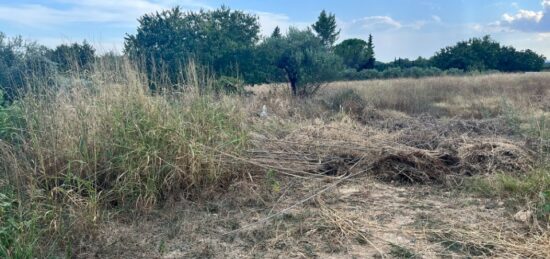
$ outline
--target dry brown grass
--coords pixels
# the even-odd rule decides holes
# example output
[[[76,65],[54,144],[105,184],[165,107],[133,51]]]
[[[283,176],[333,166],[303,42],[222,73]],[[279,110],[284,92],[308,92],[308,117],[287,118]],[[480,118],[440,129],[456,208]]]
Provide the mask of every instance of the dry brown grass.
[[[76,256],[138,257],[269,257],[285,252],[297,257],[367,255],[387,256],[392,253],[419,254],[427,257],[446,256],[544,257],[550,246],[545,221],[515,222],[512,215],[521,204],[506,208],[496,197],[482,198],[463,192],[466,176],[487,177],[499,173],[515,177],[547,163],[549,146],[550,73],[340,82],[330,84],[313,99],[293,99],[285,85],[254,87],[252,96],[200,97],[196,91],[158,95],[148,94],[141,76],[128,69],[101,72],[94,77],[92,86],[79,85],[78,80],[62,91],[44,96],[28,96],[20,105],[21,124],[14,139],[0,140],[0,169],[9,170],[10,183],[30,194],[31,202],[56,205],[47,221],[55,233],[62,233],[60,226],[69,222],[73,226],[63,245],[74,249]],[[421,230],[413,224],[422,212],[435,220]],[[478,202],[497,203],[495,210],[477,206]],[[144,212],[139,216],[120,212],[120,208]],[[94,234],[93,242],[77,243],[87,234]],[[258,115],[264,104],[268,110],[267,119]],[[140,247],[136,252],[127,251],[130,245]],[[460,198],[473,203],[458,206]],[[460,213],[470,213],[467,219],[461,218]],[[530,210],[541,208],[530,203]]]
[[[548,160],[548,118],[550,94],[550,73],[532,74],[504,74],[469,77],[383,80],[359,82],[341,82],[328,85],[314,100],[296,100],[289,98],[283,85],[271,90],[267,85],[253,90],[258,95],[249,102],[249,109],[258,110],[264,103],[271,112],[271,118],[254,121],[256,126],[252,140],[256,147],[251,160],[264,167],[297,176],[310,178],[312,174],[322,174],[326,179],[347,177],[354,172],[361,172],[391,183],[448,183],[450,187],[463,184],[464,176],[504,173],[513,177],[534,173],[532,169],[545,165]],[[433,233],[432,241],[445,247],[441,255],[496,256],[516,256],[543,257],[550,246],[548,236],[537,231],[525,233],[516,226],[499,236],[489,234],[500,229],[487,221],[489,228],[474,230],[467,222],[455,223],[456,217],[451,215],[447,224],[453,224],[453,233],[441,229],[445,225],[438,225],[417,235],[426,238]],[[524,222],[531,229],[547,228],[544,223]],[[348,232],[349,221],[343,220],[335,225]],[[502,224],[512,224],[512,214],[501,217]],[[523,208],[534,209],[528,202]],[[334,100],[341,106],[334,110]],[[432,254],[435,250],[428,250],[423,254]],[[546,189],[537,189],[541,196]],[[522,206],[515,203],[512,210]]]
[[[21,209],[32,211],[31,221],[36,222],[41,241],[51,244],[46,237],[51,234],[60,247],[78,247],[78,242],[92,236],[105,213],[111,210],[151,211],[173,197],[199,198],[208,197],[212,193],[224,188],[231,181],[242,176],[244,172],[235,173],[242,161],[226,158],[223,154],[240,154],[246,146],[247,132],[242,124],[242,114],[236,106],[237,100],[226,98],[215,99],[211,96],[199,96],[193,88],[184,93],[167,93],[163,95],[152,95],[143,79],[127,63],[124,72],[99,70],[89,78],[68,78],[69,84],[55,89],[41,89],[31,92],[5,111],[10,119],[6,125],[1,125],[0,132],[9,132],[0,138],[0,162],[4,179],[8,180],[0,186],[1,190],[8,189],[18,193],[17,202],[24,205]],[[42,253],[49,249],[46,245]],[[24,255],[12,254],[16,257]]]
[[[411,114],[429,113],[435,116],[441,116],[469,118],[481,118],[485,115],[498,115],[503,108],[503,101],[509,101],[514,107],[523,109],[548,111],[550,100],[550,73],[529,74],[498,74],[462,77],[441,77],[418,79],[377,80],[358,82],[342,82],[330,84],[327,88],[326,94],[343,88],[354,90],[367,101],[369,105],[378,109],[386,109],[399,111]]]

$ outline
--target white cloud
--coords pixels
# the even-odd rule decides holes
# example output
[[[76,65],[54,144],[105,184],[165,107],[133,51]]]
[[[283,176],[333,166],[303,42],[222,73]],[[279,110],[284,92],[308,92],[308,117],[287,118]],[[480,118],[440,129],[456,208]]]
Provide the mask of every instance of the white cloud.
[[[122,26],[131,28],[137,26],[137,19],[144,14],[168,9],[177,5],[181,6],[185,9],[193,10],[204,9],[212,9],[212,7],[202,3],[198,0],[120,0],[116,1],[106,0],[82,0],[78,1],[70,0],[54,0],[58,3],[65,5],[65,8],[53,8],[45,5],[37,4],[22,4],[0,5],[0,21],[5,21],[30,27],[56,27],[73,23],[106,23],[112,26]],[[277,25],[284,31],[291,26],[301,28],[307,27],[310,23],[292,21],[287,15],[249,10],[248,12],[255,14],[259,17],[259,21],[261,25],[261,33],[268,36]]]
[[[441,18],[434,15],[428,20],[421,20],[409,22],[403,22],[395,19],[389,16],[370,16],[350,21],[350,22],[339,21],[339,25],[342,29],[342,33],[346,35],[367,35],[371,33],[390,32],[409,30],[413,30],[418,31],[429,25],[441,25]]]
[[[0,6],[0,20],[33,27],[56,26],[71,23],[83,22],[84,23],[109,23],[124,26],[135,26],[138,18],[144,14],[170,8],[177,5],[190,9],[209,8],[209,7],[198,2],[188,0],[184,1],[168,0],[120,0],[116,1],[100,0],[81,0],[77,1],[63,0],[57,0],[55,1],[68,7],[62,8],[54,8],[39,4],[13,4]]]
[[[536,23],[540,22],[544,15],[542,11],[537,12],[533,11],[525,10],[521,9],[514,15],[510,15],[506,13],[502,16],[503,20],[509,23],[512,23],[522,21],[527,21],[536,22]]]
[[[355,21],[353,22],[358,24],[363,28],[368,30],[369,29],[375,30],[378,29],[398,29],[404,26],[399,22],[388,16],[371,16],[369,17],[365,17],[361,19]]]
[[[302,29],[306,28],[308,26],[313,23],[292,21],[287,15],[266,12],[254,11],[250,11],[258,16],[261,29],[260,33],[265,36],[271,35],[271,34],[277,25],[283,33],[290,27],[296,27]]]
[[[495,24],[503,29],[508,29],[520,31],[531,32],[550,32],[550,0],[543,0],[541,3],[543,10],[541,11],[537,11],[520,9],[516,14],[510,14],[506,13],[502,15],[502,19],[492,24]]]

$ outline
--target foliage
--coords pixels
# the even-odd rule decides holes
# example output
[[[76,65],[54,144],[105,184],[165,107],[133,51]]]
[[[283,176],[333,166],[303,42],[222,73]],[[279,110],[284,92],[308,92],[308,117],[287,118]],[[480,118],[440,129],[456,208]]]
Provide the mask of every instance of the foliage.
[[[214,73],[221,75],[238,75],[246,71],[254,71],[252,49],[259,39],[259,25],[257,16],[239,11],[235,11],[223,6],[216,10],[193,12],[184,12],[178,7],[158,13],[144,15],[139,20],[139,26],[136,35],[128,35],[125,39],[125,51],[134,61],[141,62],[143,70],[147,72],[149,80],[158,85],[172,85],[179,82],[183,82],[182,73],[185,65],[190,59],[194,59],[200,65],[211,68]],[[245,72],[242,76],[248,76]]]
[[[57,70],[54,63],[47,58],[48,49],[34,42],[26,42],[21,37],[7,38],[4,34],[0,33],[0,90],[2,90],[6,101],[11,102],[20,95],[25,90],[45,85],[49,86],[53,85]]]
[[[271,35],[272,38],[280,38],[282,36],[279,26],[276,26],[274,30]]]
[[[369,34],[368,40],[366,48],[366,58],[367,58],[365,66],[366,69],[373,69],[375,65],[376,61],[374,51],[373,35]]]
[[[60,70],[66,72],[72,69],[83,70],[90,70],[93,65],[95,57],[95,49],[88,43],[85,40],[82,44],[76,43],[69,45],[64,44],[57,46],[54,50],[50,51],[49,56],[51,60],[57,64]]]
[[[232,77],[222,76],[216,80],[214,84],[214,90],[216,94],[224,93],[225,94],[240,94],[244,93],[244,83],[241,79]]]
[[[5,258],[35,258],[35,254],[37,249],[39,233],[37,231],[38,218],[36,215],[32,215],[32,211],[23,208],[23,206],[17,198],[13,191],[5,186],[1,186],[0,193],[0,257]]]
[[[545,57],[537,54],[530,50],[521,51],[517,51],[512,47],[502,46],[497,42],[491,39],[489,35],[482,38],[473,38],[467,41],[462,41],[453,46],[446,47],[435,54],[431,59],[431,63],[438,68],[445,70],[453,68],[470,71],[476,70],[480,71],[489,70],[496,70],[509,72],[526,71],[540,71],[543,67],[545,61]]]
[[[466,75],[463,71],[459,70],[455,70],[443,71],[437,68],[433,67],[411,67],[407,68],[393,67],[389,67],[381,71],[373,69],[369,69],[360,71],[350,70],[345,70],[340,74],[340,78],[344,80],[358,80],[379,79],[402,78],[416,78],[436,76],[447,75]]]
[[[410,60],[406,58],[398,58],[393,61],[383,65],[382,69],[384,69],[390,67],[408,68],[415,67],[419,67],[424,68],[432,66],[429,60],[422,57],[419,57],[415,60]]]
[[[290,85],[293,95],[302,97],[312,95],[319,89],[321,85],[336,78],[342,63],[341,59],[324,47],[320,39],[313,34],[310,30],[299,30],[294,28],[290,28],[287,34],[280,38],[267,38],[258,48],[265,54],[268,67],[275,67],[279,69],[279,73],[283,72]]]
[[[329,47],[333,46],[337,39],[341,31],[337,29],[336,19],[334,14],[327,13],[324,9],[320,14],[316,23],[311,26],[316,33],[319,38],[320,38],[323,45]]]
[[[361,39],[348,39],[335,46],[334,53],[341,57],[344,63],[348,68],[352,68],[358,71],[365,69],[372,68],[370,64],[374,65],[374,59],[367,46],[368,46],[367,42]]]

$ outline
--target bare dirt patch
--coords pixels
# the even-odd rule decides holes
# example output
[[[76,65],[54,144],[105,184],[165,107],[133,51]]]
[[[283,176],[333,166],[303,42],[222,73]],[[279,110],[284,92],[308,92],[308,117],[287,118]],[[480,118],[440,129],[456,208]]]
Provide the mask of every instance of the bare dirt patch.
[[[87,252],[88,257],[133,258],[225,258],[230,257],[261,258],[309,258],[313,257],[328,258],[352,257],[357,258],[396,257],[400,254],[414,255],[418,258],[482,256],[543,258],[549,255],[544,252],[550,240],[547,235],[533,236],[523,224],[511,220],[511,215],[502,204],[494,204],[494,200],[466,197],[443,189],[424,186],[397,186],[380,183],[368,177],[360,177],[345,182],[309,201],[300,203],[304,196],[324,186],[324,181],[305,181],[295,179],[282,183],[283,187],[277,192],[265,189],[253,191],[254,186],[235,186],[235,190],[215,202],[200,204],[180,202],[155,214],[130,220],[117,219],[104,226],[95,248]],[[257,191],[255,200],[264,200],[265,203],[242,198]],[[298,202],[300,206],[287,210]]]

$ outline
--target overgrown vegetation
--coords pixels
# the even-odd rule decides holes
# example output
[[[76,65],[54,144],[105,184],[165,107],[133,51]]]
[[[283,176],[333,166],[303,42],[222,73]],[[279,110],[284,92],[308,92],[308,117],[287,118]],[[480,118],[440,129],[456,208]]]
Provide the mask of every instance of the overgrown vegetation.
[[[335,15],[323,11],[311,29],[289,28],[284,34],[278,26],[269,38],[260,38],[257,16],[223,7],[214,11],[184,12],[177,8],[141,17],[136,35],[127,35],[124,55],[110,53],[99,56],[88,42],[62,45],[52,50],[32,42],[0,35],[0,258],[79,257],[94,249],[110,249],[120,241],[122,249],[129,249],[124,240],[96,241],[107,223],[130,221],[138,215],[150,216],[184,199],[193,212],[182,215],[179,210],[161,217],[181,217],[188,228],[171,223],[169,233],[143,254],[158,256],[213,256],[217,248],[193,246],[207,239],[236,249],[289,251],[313,257],[323,253],[345,255],[351,244],[368,247],[377,255],[387,254],[400,258],[420,258],[423,252],[409,245],[425,241],[441,245],[427,248],[452,255],[529,257],[543,253],[550,216],[550,171],[548,167],[550,148],[548,75],[544,73],[477,75],[480,71],[540,71],[542,55],[501,46],[488,37],[470,40],[442,50],[431,59],[399,60],[385,64],[376,62],[372,35],[367,42],[352,38],[334,46],[339,35]],[[494,224],[510,227],[501,232],[484,229],[477,232],[459,228],[487,219],[487,211],[452,225],[455,232],[406,229],[410,216],[421,207],[439,206],[436,211],[464,212],[454,201],[442,200],[427,204],[412,204],[421,197],[440,199],[459,185],[467,198],[506,202],[508,210],[533,213],[523,222],[537,230],[518,236],[509,216],[490,212]],[[371,238],[387,232],[401,239],[405,229],[412,235],[424,235],[408,244]],[[190,249],[182,254],[168,254],[170,240],[182,236]],[[330,83],[339,79],[417,78],[429,76],[438,78],[381,80]],[[291,90],[280,91],[274,84],[249,88],[248,84],[288,82]],[[406,206],[388,206],[388,201],[407,202]],[[368,211],[361,211],[362,204],[368,201]],[[465,74],[473,77],[450,77]]]
[[[34,257],[37,245],[48,234],[57,233],[63,240],[57,245],[73,246],[75,236],[100,220],[103,209],[111,208],[147,211],[162,203],[166,198],[179,193],[189,197],[208,196],[208,192],[222,188],[239,174],[235,172],[239,161],[227,161],[225,154],[238,155],[246,145],[246,131],[242,128],[240,114],[231,101],[215,101],[211,96],[198,96],[191,91],[183,96],[177,95],[151,96],[146,87],[127,66],[126,74],[116,76],[127,82],[124,86],[106,82],[95,82],[91,87],[79,86],[79,80],[72,81],[71,88],[53,92],[48,91],[30,92],[15,104],[0,110],[0,158],[3,175],[2,187],[17,187],[13,192],[2,192],[2,202],[5,212],[2,216],[2,227],[8,231],[2,239],[5,252],[13,256],[25,252],[24,257]],[[32,207],[50,203],[54,208],[48,217],[37,220]],[[98,77],[108,76],[112,71],[96,71]],[[65,226],[61,229],[50,229],[56,226]]]

